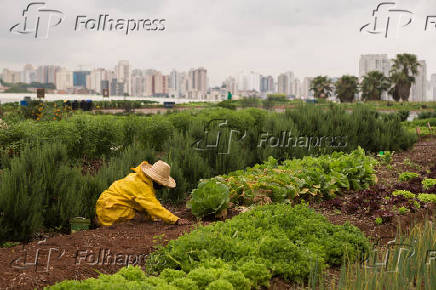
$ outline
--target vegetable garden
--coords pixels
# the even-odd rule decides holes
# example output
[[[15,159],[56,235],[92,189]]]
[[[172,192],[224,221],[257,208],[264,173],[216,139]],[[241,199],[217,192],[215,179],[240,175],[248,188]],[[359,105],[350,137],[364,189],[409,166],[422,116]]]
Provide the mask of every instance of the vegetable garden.
[[[42,233],[67,234],[71,231],[70,220],[75,217],[89,218],[94,229],[95,204],[98,197],[112,182],[127,175],[130,169],[145,160],[151,163],[160,159],[169,163],[177,185],[176,189],[159,191],[159,198],[166,204],[185,209],[197,219],[199,224],[178,238],[163,243],[150,252],[144,265],[119,269],[87,280],[58,282],[52,289],[255,289],[273,287],[275,279],[294,286],[325,287],[331,282],[325,276],[330,270],[343,268],[337,287],[349,286],[363,270],[355,266],[365,264],[372,252],[373,240],[366,230],[348,223],[336,223],[322,214],[321,207],[332,213],[359,215],[380,228],[393,224],[396,217],[422,213],[431,215],[436,201],[436,168],[434,158],[415,165],[395,158],[413,147],[418,138],[398,113],[380,113],[364,105],[355,105],[350,113],[339,105],[308,105],[296,104],[295,108],[282,113],[253,108],[237,110],[216,107],[150,116],[131,115],[119,116],[84,113],[68,113],[53,121],[17,118],[13,108],[5,114],[0,132],[0,244],[8,242],[33,243]],[[434,286],[427,271],[418,270],[419,282],[426,286]],[[430,224],[426,229],[429,234],[426,246],[430,251],[436,240]],[[405,167],[396,168],[391,164],[402,161]],[[421,119],[416,124],[427,124],[432,119]],[[354,285],[363,286],[358,280]],[[375,156],[382,150],[383,156]]]

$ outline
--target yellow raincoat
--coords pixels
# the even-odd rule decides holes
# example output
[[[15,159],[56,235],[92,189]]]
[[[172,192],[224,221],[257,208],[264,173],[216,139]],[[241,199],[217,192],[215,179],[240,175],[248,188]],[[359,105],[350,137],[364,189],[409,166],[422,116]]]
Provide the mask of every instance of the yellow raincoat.
[[[134,219],[136,212],[141,212],[146,213],[151,220],[160,219],[167,223],[174,224],[179,218],[163,207],[155,196],[155,191],[153,187],[152,181],[149,177],[145,175],[141,169],[141,165],[147,162],[143,162],[137,167],[132,169],[136,173],[131,173],[123,179],[115,181],[110,187],[101,194],[96,204],[96,209],[97,221],[102,225],[108,226],[116,223]]]

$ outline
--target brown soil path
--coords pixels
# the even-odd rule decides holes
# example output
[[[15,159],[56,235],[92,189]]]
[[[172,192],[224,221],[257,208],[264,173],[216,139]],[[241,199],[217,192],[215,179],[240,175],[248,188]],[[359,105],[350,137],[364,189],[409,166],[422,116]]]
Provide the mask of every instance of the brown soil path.
[[[97,276],[101,273],[112,274],[128,264],[144,265],[144,260],[148,254],[155,250],[156,246],[166,244],[168,240],[174,239],[195,227],[194,217],[186,210],[173,209],[174,214],[192,221],[192,225],[181,226],[173,225],[167,225],[161,222],[138,222],[134,221],[106,228],[78,232],[71,235],[60,235],[37,242],[37,241],[11,248],[0,248],[0,289],[32,289],[52,285],[59,281],[75,279],[79,280]]]

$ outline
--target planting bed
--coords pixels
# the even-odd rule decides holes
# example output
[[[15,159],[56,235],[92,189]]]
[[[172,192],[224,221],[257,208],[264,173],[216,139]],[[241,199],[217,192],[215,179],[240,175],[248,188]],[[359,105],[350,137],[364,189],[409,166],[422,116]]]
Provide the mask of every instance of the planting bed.
[[[435,204],[426,204],[420,203],[420,208],[415,207],[412,200],[407,199],[402,196],[391,196],[395,190],[408,190],[415,194],[424,193],[436,193],[436,187],[425,190],[421,183],[424,178],[436,178],[436,138],[427,138],[417,143],[412,150],[404,152],[394,153],[391,165],[380,165],[377,169],[378,184],[372,186],[368,189],[354,192],[346,192],[343,196],[339,196],[335,199],[311,205],[328,217],[331,222],[339,224],[348,221],[357,226],[369,236],[377,240],[383,237],[394,237],[397,230],[398,221],[400,221],[402,228],[407,228],[410,224],[421,221],[427,216],[432,221],[436,212]],[[399,174],[404,172],[415,172],[420,174],[419,178],[412,179],[408,181],[399,181]],[[402,207],[410,208],[410,213],[406,214],[399,214],[398,209]],[[383,222],[379,225],[376,224],[376,217],[381,217]],[[382,242],[388,242],[389,238],[379,240]],[[389,197],[388,201],[385,197]]]
[[[193,229],[194,225],[182,226],[166,225],[160,222],[150,223],[142,223],[138,221],[128,223],[108,228],[79,232],[72,235],[52,237],[11,248],[0,248],[0,271],[3,273],[0,278],[0,289],[11,288],[31,289],[51,285],[59,281],[75,279],[81,280],[92,277],[97,277],[99,273],[113,274],[123,266],[119,265],[91,265],[82,260],[80,265],[74,265],[77,259],[73,256],[79,251],[93,251],[97,253],[102,249],[110,249],[112,253],[118,253],[124,255],[147,255],[156,250],[159,245],[166,244],[167,240],[172,240]],[[436,150],[436,139],[426,139],[416,144],[412,150],[406,152],[394,154],[392,164],[388,167],[384,165],[377,168],[378,184],[367,189],[354,192],[348,192],[334,202],[316,203],[311,205],[322,213],[334,224],[343,224],[346,220],[358,227],[374,240],[378,237],[384,237],[395,234],[398,216],[402,221],[405,228],[416,218],[421,221],[424,215],[431,212],[433,208],[422,206],[418,211],[402,215],[396,214],[392,219],[388,220],[381,225],[376,225],[374,212],[368,211],[364,206],[353,211],[349,207],[348,202],[358,202],[362,199],[367,199],[368,193],[375,193],[376,198],[388,196],[395,189],[408,189],[414,193],[419,193],[423,188],[414,188],[418,186],[416,179],[409,182],[401,182],[397,179],[399,174],[406,171],[420,173],[421,178],[435,178]],[[11,267],[22,265],[23,260],[16,260],[27,251],[27,263],[33,259],[38,248],[41,249],[38,269],[31,265],[26,269],[19,269]],[[177,208],[169,208],[176,214],[195,223],[195,219],[183,205]],[[53,252],[48,271],[44,272],[46,266],[47,254],[50,248],[65,250],[64,255],[59,258],[59,253]],[[275,277],[271,284],[271,289],[286,289],[292,286]],[[404,206],[406,201],[400,198],[392,199],[393,205]],[[236,211],[229,211],[229,217],[234,216]],[[330,275],[336,274],[338,270],[333,268]],[[340,207],[334,206],[340,202]]]

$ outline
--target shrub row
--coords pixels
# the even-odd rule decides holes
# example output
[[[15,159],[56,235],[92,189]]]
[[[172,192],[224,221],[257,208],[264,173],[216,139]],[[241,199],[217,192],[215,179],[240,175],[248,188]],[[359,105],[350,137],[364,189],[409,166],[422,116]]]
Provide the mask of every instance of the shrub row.
[[[77,114],[70,118],[55,122],[39,122],[29,121],[13,123],[0,131],[0,179],[0,225],[3,229],[0,240],[5,238],[21,240],[30,238],[31,234],[43,226],[64,227],[72,215],[82,215],[93,219],[95,202],[101,192],[115,180],[123,177],[129,173],[129,169],[144,160],[151,162],[160,159],[167,161],[172,167],[171,173],[177,183],[176,190],[162,190],[161,197],[166,200],[181,201],[195,187],[200,179],[208,178],[261,163],[271,156],[280,161],[310,155],[327,154],[337,150],[349,152],[360,146],[369,151],[406,149],[414,143],[415,137],[405,131],[397,117],[386,117],[359,106],[350,114],[335,105],[323,110],[314,106],[301,106],[296,110],[283,113],[275,113],[257,109],[235,111],[217,108],[188,111],[159,116],[145,117],[132,116],[124,117]],[[101,170],[94,176],[82,173],[82,161],[95,159],[107,160]],[[23,231],[19,233],[24,210],[18,209],[22,199],[34,208],[30,212],[42,212],[41,216],[28,213],[30,225],[23,225]],[[68,200],[73,198],[78,202],[76,211],[68,205]],[[330,137],[345,137],[335,141]],[[49,156],[61,156],[55,160]],[[43,168],[47,174],[39,174]],[[30,222],[34,217],[36,222]]]
[[[52,230],[69,231],[69,220],[74,217],[81,216],[93,219],[95,212],[95,204],[98,197],[112,182],[125,176],[129,173],[129,168],[136,167],[142,160],[149,160],[153,161],[155,157],[151,149],[132,145],[116,155],[101,168],[96,175],[84,174],[80,165],[71,161],[68,156],[66,146],[58,143],[34,147],[25,147],[19,156],[9,160],[7,166],[0,175],[0,241],[26,241],[32,238],[34,234],[41,231]]]

